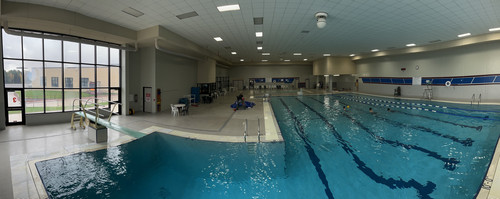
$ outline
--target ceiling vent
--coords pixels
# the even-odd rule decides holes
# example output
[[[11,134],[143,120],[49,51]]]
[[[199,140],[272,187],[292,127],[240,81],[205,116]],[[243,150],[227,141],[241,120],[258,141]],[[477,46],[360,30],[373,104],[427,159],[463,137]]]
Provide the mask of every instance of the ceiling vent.
[[[131,7],[129,7],[124,9],[123,8],[122,12],[126,13],[135,17],[139,17],[143,15],[144,15],[144,13],[135,9]]]
[[[254,22],[254,25],[262,25],[263,23],[263,17],[255,17],[253,18]]]
[[[429,43],[436,43],[442,41],[440,40],[432,40],[434,41],[429,41]]]
[[[263,44],[263,41],[256,41],[256,44]]]
[[[199,16],[197,12],[194,11],[190,12],[175,16],[181,20],[197,16]]]

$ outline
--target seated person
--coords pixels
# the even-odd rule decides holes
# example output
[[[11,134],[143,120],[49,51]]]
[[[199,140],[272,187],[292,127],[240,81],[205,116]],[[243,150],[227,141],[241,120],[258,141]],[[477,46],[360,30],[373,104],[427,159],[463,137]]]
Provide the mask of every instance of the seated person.
[[[238,110],[240,106],[244,106],[242,107],[246,108],[244,101],[244,98],[242,94],[240,93],[241,94],[237,96],[237,106],[236,110]]]

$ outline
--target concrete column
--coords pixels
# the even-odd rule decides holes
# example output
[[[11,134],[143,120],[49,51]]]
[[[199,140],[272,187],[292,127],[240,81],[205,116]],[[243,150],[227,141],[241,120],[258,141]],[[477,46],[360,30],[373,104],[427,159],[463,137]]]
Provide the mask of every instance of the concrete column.
[[[331,92],[333,90],[332,87],[332,79],[333,79],[331,75],[329,75],[328,78],[329,91]]]
[[[319,75],[316,75],[316,82],[315,83],[317,91],[319,89],[318,85],[319,81]]]

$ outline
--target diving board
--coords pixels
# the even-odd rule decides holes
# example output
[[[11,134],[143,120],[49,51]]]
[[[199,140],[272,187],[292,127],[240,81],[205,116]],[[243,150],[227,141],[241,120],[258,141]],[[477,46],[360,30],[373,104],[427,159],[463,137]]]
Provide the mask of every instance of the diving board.
[[[93,121],[93,122],[103,126],[125,134],[135,138],[139,138],[144,136],[147,134],[124,127],[118,125],[106,120],[100,119],[94,115],[86,114],[82,111],[81,111],[73,113],[78,115],[81,117],[85,117],[91,121]]]

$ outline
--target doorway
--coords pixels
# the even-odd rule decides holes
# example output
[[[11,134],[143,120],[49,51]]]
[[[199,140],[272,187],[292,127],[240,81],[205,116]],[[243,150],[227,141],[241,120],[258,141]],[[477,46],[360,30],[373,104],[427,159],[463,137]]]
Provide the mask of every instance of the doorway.
[[[7,121],[6,125],[8,126],[13,125],[24,125],[25,123],[25,116],[24,103],[25,105],[24,96],[24,90],[22,89],[13,89],[5,88],[6,94],[6,117]]]
[[[143,87],[143,111],[145,112],[152,113],[153,104],[152,103],[152,87]]]

